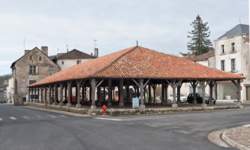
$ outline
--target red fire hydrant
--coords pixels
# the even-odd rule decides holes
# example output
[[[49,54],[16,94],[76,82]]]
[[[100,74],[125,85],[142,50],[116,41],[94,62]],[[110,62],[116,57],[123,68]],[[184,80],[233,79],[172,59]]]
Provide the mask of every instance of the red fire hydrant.
[[[102,115],[106,115],[107,107],[106,105],[102,105],[101,110],[102,108]]]

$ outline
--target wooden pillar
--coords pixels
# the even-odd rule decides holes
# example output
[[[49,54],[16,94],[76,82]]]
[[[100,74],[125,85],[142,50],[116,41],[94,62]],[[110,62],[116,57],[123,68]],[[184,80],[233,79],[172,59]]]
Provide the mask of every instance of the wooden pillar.
[[[81,107],[80,98],[80,90],[81,82],[79,81],[77,81],[76,85],[77,83],[76,88],[76,92],[77,90],[76,94],[78,95],[76,95],[77,101],[76,107],[79,108]]]
[[[176,94],[177,83],[175,81],[171,83],[171,86],[173,90],[173,100],[172,107],[178,107],[177,101]]]
[[[67,101],[68,97],[68,92],[67,88],[68,90],[68,86],[69,85],[65,84],[64,91],[64,100],[66,104],[66,100],[68,103],[68,99]]]
[[[218,98],[218,94],[217,83],[215,80],[215,86],[214,84],[215,89],[214,87],[215,93],[215,100],[219,99]]]
[[[58,97],[58,91],[56,83],[54,86],[54,93],[53,91],[54,97],[53,95],[54,99],[54,105],[58,104],[57,103]]]
[[[241,84],[240,80],[237,80],[237,97],[239,104],[241,101]]]
[[[149,104],[152,104],[152,97],[151,88],[151,84],[148,85],[148,90],[149,100]]]
[[[62,106],[63,104],[63,84],[60,84],[59,87],[59,105]]]
[[[162,82],[161,87],[161,104],[163,104],[165,99],[164,100],[165,96],[165,84],[166,83]]]
[[[48,89],[48,103],[50,106],[51,102],[51,86],[49,86]]]
[[[140,107],[141,109],[145,109],[144,98],[144,85],[143,81],[145,80],[141,79],[139,81],[140,97]]]
[[[73,83],[69,82],[67,84],[67,105],[68,107],[72,106],[71,102],[72,94],[72,84]]]
[[[82,85],[82,102],[83,102],[87,99],[85,98],[86,96],[86,89],[85,85]]]
[[[111,106],[112,104],[112,81],[110,78],[108,81],[108,106]]]
[[[156,85],[154,85],[156,84],[152,85],[153,91],[153,102],[155,105],[156,101]]]
[[[165,98],[164,98],[166,101],[167,103],[168,99],[168,89],[169,85],[168,82],[165,86]]]
[[[197,81],[193,81],[192,80],[191,85],[193,89],[193,92],[194,104],[197,104],[197,99],[196,90],[198,82]]]
[[[181,100],[181,90],[182,82],[180,80],[177,84],[177,103],[180,103],[181,102],[180,98]]]
[[[122,107],[124,106],[124,92],[123,88],[124,80],[122,79],[120,79],[119,84],[119,106]]]
[[[44,87],[44,103],[46,107],[48,102],[48,96],[47,98],[48,93],[47,95],[48,88],[46,87]]]
[[[199,83],[202,90],[202,106],[205,107],[206,106],[205,97],[205,93],[206,83],[205,82],[201,82]]]
[[[214,81],[210,81],[209,84],[209,91],[210,95],[209,93],[209,99],[212,100],[213,100],[213,91]]]
[[[96,107],[95,100],[96,102],[96,79],[91,79],[90,83],[91,85],[91,109],[95,109]]]
[[[130,95],[129,82],[127,82],[126,85],[126,100],[127,102],[131,101]]]

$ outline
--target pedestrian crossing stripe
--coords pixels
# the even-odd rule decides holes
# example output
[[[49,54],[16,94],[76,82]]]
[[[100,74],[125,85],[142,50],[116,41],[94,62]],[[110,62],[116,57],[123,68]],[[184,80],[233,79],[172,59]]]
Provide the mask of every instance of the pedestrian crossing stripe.
[[[10,120],[17,120],[17,118],[12,116],[8,118],[12,119]]]
[[[28,116],[22,116],[23,119],[29,120],[31,118]]]

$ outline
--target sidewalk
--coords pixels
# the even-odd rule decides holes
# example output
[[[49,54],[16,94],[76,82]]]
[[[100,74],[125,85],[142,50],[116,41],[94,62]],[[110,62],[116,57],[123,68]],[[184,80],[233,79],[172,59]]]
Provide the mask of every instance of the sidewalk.
[[[243,107],[233,104],[235,105],[216,105],[204,107],[200,106],[181,106],[176,108],[170,107],[147,107],[142,111],[138,109],[128,108],[108,108],[106,112],[107,115],[117,116],[118,115],[130,115],[149,114],[167,114],[177,112],[197,112],[212,111],[216,110],[235,109],[240,109]],[[102,111],[101,108],[97,108],[93,110],[88,107],[83,107],[79,108],[73,107],[64,106],[56,105],[46,105],[39,103],[26,103],[26,106],[38,108],[42,108],[44,110],[54,110],[64,112],[77,113],[87,115],[102,115]]]
[[[238,127],[225,130],[223,133],[222,137],[227,143],[228,144],[233,147],[237,148],[241,150],[250,150],[250,125],[246,125],[244,126]]]

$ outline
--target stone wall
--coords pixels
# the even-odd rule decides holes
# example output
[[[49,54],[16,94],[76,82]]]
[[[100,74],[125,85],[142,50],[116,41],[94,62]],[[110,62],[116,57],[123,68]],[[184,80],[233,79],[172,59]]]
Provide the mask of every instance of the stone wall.
[[[28,91],[28,87],[30,83],[30,81],[38,81],[58,71],[59,71],[59,67],[53,62],[48,58],[48,56],[39,49],[38,48],[34,48],[18,60],[16,62],[13,70],[14,84],[15,85],[14,104],[22,104],[24,100],[27,100]],[[36,75],[30,75],[29,73],[30,65],[34,65],[38,67],[38,74]]]

